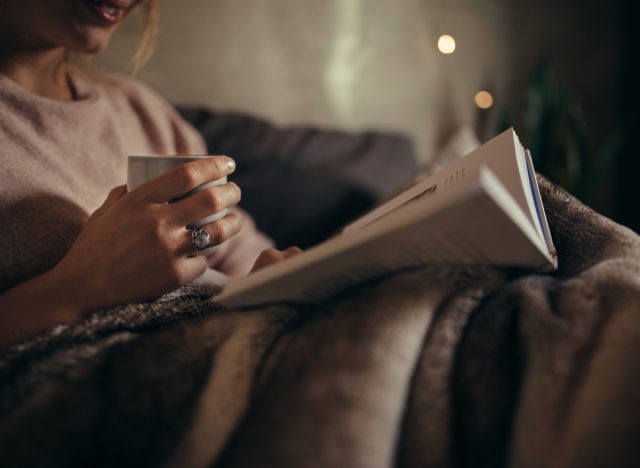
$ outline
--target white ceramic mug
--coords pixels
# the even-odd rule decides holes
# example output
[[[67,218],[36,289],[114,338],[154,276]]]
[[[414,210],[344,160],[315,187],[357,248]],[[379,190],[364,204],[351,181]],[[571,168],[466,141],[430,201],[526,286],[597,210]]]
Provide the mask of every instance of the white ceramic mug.
[[[210,158],[212,156],[128,156],[128,162],[127,185],[129,191],[149,181],[182,164],[198,160]],[[216,213],[213,213],[207,217],[196,220],[188,224],[186,228],[192,230],[221,219],[228,214],[230,209],[226,208]],[[199,192],[206,189],[227,183],[227,178],[226,176],[219,179],[203,184],[184,194],[171,200],[170,203],[182,200]],[[215,250],[216,246],[213,246],[199,252],[200,255],[209,255]]]

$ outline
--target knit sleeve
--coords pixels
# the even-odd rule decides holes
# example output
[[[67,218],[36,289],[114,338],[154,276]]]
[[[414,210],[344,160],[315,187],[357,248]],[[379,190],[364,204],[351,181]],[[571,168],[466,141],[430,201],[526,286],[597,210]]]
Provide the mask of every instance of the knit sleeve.
[[[183,119],[174,108],[168,102],[164,101],[168,119],[170,120],[173,135],[175,150],[177,154],[194,155],[206,155],[207,151],[205,143],[200,133],[190,124]]]

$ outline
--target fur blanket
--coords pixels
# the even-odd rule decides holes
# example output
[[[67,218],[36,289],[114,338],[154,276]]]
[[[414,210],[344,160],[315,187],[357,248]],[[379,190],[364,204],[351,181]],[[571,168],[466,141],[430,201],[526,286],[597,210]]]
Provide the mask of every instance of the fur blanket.
[[[542,179],[541,187],[559,257],[560,269],[552,275],[515,276],[487,269],[447,269],[430,267],[393,275],[309,309],[274,308],[240,312],[221,309],[210,301],[210,291],[199,282],[151,303],[100,312],[75,325],[57,328],[5,352],[0,360],[0,461],[5,467],[56,466],[376,467],[405,466],[623,467],[640,465],[640,238],[633,232],[602,217]]]

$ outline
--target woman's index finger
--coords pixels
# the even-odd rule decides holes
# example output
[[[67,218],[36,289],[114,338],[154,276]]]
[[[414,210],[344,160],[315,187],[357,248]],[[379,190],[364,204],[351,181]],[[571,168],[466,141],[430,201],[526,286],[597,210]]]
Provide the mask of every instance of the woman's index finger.
[[[156,203],[165,203],[190,191],[203,184],[225,177],[234,172],[236,165],[232,158],[225,156],[211,156],[211,157],[182,164],[151,180],[134,189],[131,194],[146,201]]]

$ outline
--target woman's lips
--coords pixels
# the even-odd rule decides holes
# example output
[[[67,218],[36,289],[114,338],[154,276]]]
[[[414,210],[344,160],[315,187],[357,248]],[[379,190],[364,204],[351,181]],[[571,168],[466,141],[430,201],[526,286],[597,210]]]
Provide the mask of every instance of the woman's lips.
[[[92,13],[94,18],[103,26],[114,26],[124,17],[131,5],[131,0],[82,0]]]

